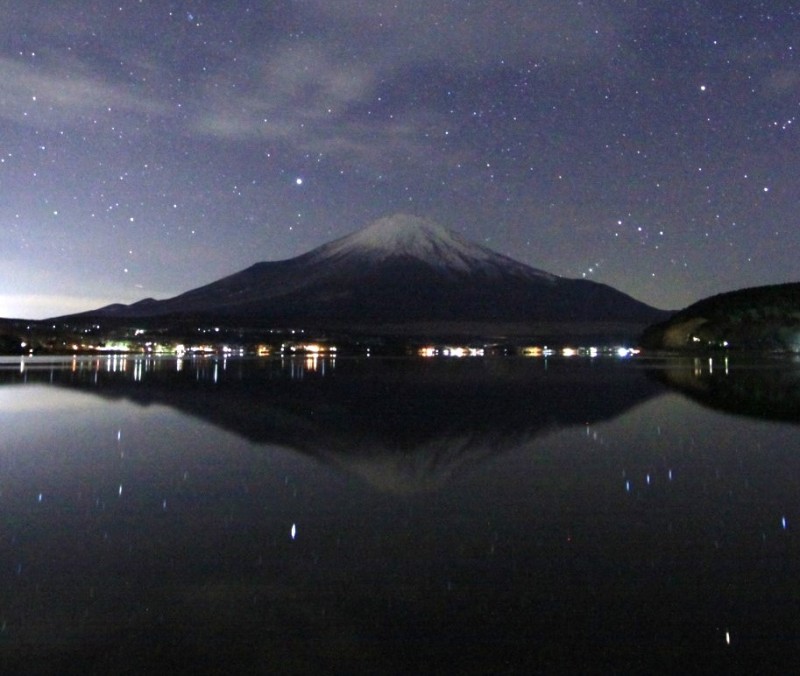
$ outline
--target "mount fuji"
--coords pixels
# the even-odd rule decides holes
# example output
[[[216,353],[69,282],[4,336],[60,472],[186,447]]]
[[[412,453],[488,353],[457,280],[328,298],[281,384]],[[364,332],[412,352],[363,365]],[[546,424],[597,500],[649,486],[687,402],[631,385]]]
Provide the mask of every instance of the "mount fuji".
[[[434,222],[407,215],[396,215],[379,220],[361,230],[321,246],[295,258],[274,262],[262,262],[224,278],[165,300],[146,299],[130,305],[112,305],[71,317],[92,318],[202,320],[258,326],[304,326],[327,327],[402,325],[437,322],[504,323],[592,323],[613,322],[644,326],[666,318],[667,314],[606,285],[587,280],[563,278],[526,265],[466,239]]]

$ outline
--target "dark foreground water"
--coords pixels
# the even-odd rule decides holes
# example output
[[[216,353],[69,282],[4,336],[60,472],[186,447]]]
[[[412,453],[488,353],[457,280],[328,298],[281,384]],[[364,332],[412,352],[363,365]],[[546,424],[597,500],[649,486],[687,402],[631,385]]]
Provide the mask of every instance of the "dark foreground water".
[[[800,662],[800,365],[793,361],[560,359],[392,360],[152,360],[116,357],[58,362],[8,360],[0,364],[0,673],[605,673],[794,671]]]

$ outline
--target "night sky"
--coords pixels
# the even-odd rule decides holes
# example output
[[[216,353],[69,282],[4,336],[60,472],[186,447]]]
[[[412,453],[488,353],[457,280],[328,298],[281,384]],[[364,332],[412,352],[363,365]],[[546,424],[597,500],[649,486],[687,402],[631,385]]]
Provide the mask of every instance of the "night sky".
[[[562,0],[264,0],[260,2],[28,0],[0,4],[0,316],[40,318],[149,297],[166,298],[265,260],[287,259],[398,211],[426,217],[511,257],[556,274],[602,281],[660,308],[677,309],[711,294],[748,286],[796,280],[800,241],[800,1]]]

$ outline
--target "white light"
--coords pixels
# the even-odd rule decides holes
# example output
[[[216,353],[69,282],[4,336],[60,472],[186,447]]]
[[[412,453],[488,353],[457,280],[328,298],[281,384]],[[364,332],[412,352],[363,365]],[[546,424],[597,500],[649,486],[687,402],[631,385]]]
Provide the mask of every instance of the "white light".
[[[290,533],[292,541],[296,539],[296,532],[297,534],[296,524],[292,524]]]

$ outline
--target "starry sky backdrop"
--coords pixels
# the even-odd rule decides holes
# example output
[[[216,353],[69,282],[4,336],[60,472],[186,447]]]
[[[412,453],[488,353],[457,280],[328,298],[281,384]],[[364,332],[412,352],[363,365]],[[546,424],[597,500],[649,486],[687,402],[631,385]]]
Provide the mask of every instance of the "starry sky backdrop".
[[[676,309],[713,293],[760,284],[796,281],[800,236],[800,2],[652,0],[263,0],[259,2],[136,0],[28,0],[0,4],[0,316],[39,318],[149,297],[167,298],[263,260],[287,259],[398,211],[426,217],[517,259],[555,274],[603,281],[660,308]]]

